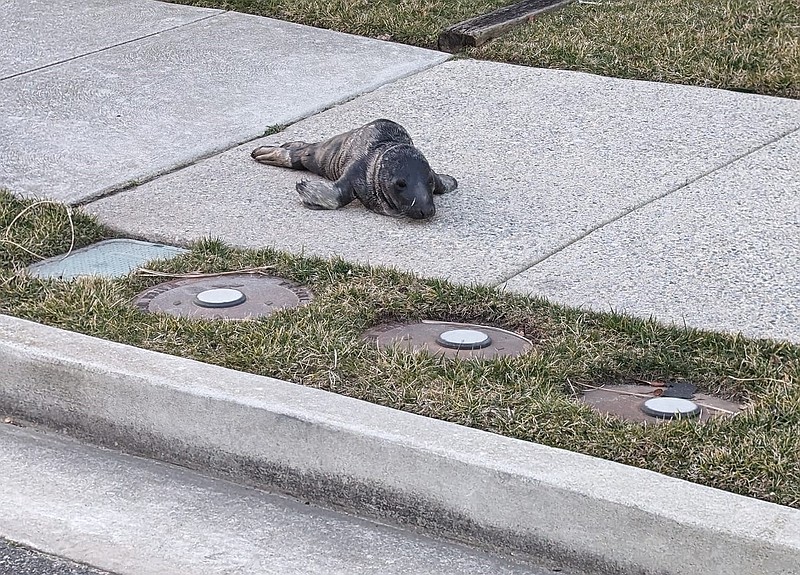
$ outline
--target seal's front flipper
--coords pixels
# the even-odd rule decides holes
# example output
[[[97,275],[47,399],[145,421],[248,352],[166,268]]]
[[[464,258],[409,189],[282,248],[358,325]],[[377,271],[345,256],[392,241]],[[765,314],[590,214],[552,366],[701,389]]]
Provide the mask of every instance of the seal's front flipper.
[[[435,174],[434,172],[435,186],[433,193],[436,194],[442,194],[454,191],[458,186],[457,180],[451,176],[443,174]]]
[[[350,188],[345,189],[338,184],[327,181],[315,180],[303,180],[297,183],[296,188],[302,200],[304,206],[311,209],[322,210],[334,210],[349,204],[354,198],[353,192]]]
[[[302,150],[309,145],[304,142],[291,142],[278,146],[262,146],[255,149],[251,152],[251,157],[260,163],[280,167],[298,169],[305,169],[301,161],[302,154]]]

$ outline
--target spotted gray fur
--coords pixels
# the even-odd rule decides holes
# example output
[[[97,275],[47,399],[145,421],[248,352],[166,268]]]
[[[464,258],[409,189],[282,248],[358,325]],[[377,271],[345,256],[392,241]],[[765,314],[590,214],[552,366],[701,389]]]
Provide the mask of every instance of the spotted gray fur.
[[[339,209],[357,198],[371,211],[388,216],[423,219],[432,217],[435,213],[433,195],[449,192],[457,188],[457,181],[451,176],[435,173],[423,155],[414,145],[407,131],[400,124],[380,118],[362,127],[336,136],[320,143],[289,142],[279,146],[264,146],[254,149],[251,155],[258,162],[270,165],[309,171],[331,181],[299,181],[296,187],[305,206],[312,209]]]

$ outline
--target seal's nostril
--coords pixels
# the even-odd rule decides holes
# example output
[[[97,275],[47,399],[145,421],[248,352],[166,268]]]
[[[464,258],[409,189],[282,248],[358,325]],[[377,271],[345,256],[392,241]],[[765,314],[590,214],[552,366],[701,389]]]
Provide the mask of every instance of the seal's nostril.
[[[424,219],[429,218],[433,216],[435,212],[435,209],[432,205],[431,207],[419,208],[413,208],[406,210],[406,215],[413,219]]]

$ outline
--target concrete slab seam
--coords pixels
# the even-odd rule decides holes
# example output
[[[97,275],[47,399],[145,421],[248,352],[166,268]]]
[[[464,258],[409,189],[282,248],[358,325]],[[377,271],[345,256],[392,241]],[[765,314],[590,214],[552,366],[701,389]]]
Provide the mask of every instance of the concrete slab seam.
[[[371,516],[408,524],[483,546],[547,556],[602,573],[722,575],[734,564],[738,574],[792,573],[800,555],[800,511],[663,476],[656,473],[398,411],[324,391],[89,337],[0,315],[0,362],[7,367],[0,378],[0,410],[94,442],[210,472],[236,481],[274,489]]]
[[[273,135],[281,133],[290,126],[327,111],[346,104],[363,96],[405,79],[439,66],[451,59],[449,55],[443,54],[446,58],[439,62],[424,65],[417,69],[398,76],[387,82],[347,96],[326,106],[311,110],[307,114],[292,119],[280,125],[280,130],[267,134],[263,133],[254,135],[232,144],[223,146],[163,170],[158,171],[137,179],[135,182],[129,182],[116,186],[111,186],[92,195],[70,204],[76,207],[82,207],[101,200],[106,199],[144,185],[164,176],[179,172],[211,158],[218,156],[245,144]],[[151,239],[143,236],[137,239],[147,240]]]
[[[69,204],[74,207],[83,207],[93,203],[131,190],[154,181],[161,177],[176,173],[242,145],[263,138],[263,134],[246,138],[231,145],[222,146],[165,169],[152,172],[131,182],[127,182],[120,185],[110,186],[84,198]],[[118,230],[114,230],[124,234],[129,237],[149,242],[152,238],[142,234],[132,234]],[[289,126],[306,118],[307,116],[289,121],[285,126]],[[309,116],[313,115],[319,112],[312,112]]]
[[[168,32],[183,28],[210,19],[218,17],[227,11],[219,10],[217,13],[200,17],[194,20],[180,24],[161,30],[135,38],[112,44],[101,48],[63,59],[57,62],[53,62],[7,76],[0,79],[0,82],[33,73],[86,57],[101,53],[114,48],[130,44]]]
[[[500,287],[514,278],[523,274],[535,266],[556,255],[594,233],[620,220],[630,214],[667,197],[722,170],[799,131],[800,126],[788,130],[723,163],[719,166],[711,169],[685,181],[681,184],[664,192],[638,203],[615,216],[603,221],[570,240],[565,242],[528,264],[524,264],[521,268],[503,277],[490,285],[494,287]]]

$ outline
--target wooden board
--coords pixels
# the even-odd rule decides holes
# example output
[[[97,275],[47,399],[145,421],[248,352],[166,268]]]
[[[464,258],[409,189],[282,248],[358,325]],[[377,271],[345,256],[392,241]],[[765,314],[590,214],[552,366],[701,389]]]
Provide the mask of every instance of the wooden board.
[[[513,4],[456,24],[447,28],[439,35],[438,46],[440,50],[453,53],[461,50],[466,47],[479,46],[525,23],[540,14],[556,10],[569,4],[574,0],[524,0],[524,1]]]

